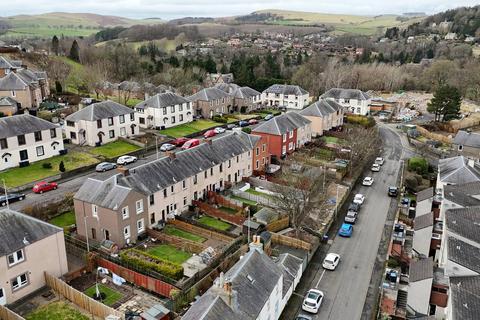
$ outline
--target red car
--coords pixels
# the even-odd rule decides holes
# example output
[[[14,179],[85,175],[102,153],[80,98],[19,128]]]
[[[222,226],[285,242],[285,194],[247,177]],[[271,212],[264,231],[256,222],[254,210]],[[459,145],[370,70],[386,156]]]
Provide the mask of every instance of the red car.
[[[34,185],[33,189],[32,189],[34,193],[40,193],[40,194],[44,192],[53,190],[57,189],[58,185],[57,183],[53,182],[47,182],[43,181]]]
[[[258,120],[256,119],[250,119],[249,122],[250,125],[258,124]]]
[[[204,133],[204,138],[209,138],[215,136],[216,134],[215,130],[209,130]]]
[[[181,138],[177,138],[171,143],[177,147],[181,147],[184,143],[188,141],[190,139],[183,137],[179,137]]]
[[[200,140],[196,139],[190,139],[192,140],[188,140],[184,145],[183,143],[182,149],[189,149],[199,145],[200,144]]]

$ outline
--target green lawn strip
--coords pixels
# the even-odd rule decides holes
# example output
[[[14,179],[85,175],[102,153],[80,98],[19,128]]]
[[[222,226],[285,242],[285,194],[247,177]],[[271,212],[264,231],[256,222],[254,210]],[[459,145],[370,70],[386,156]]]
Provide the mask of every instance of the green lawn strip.
[[[114,305],[116,302],[123,298],[123,295],[119,292],[112,289],[102,284],[99,284],[99,290],[100,292],[105,294],[106,296],[104,300],[102,301],[104,305],[110,306]],[[95,285],[94,285],[86,289],[84,293],[88,296],[92,298],[93,298],[96,292]]]
[[[48,222],[56,226],[63,228],[70,226],[76,223],[75,217],[75,213],[72,211],[68,211],[56,217],[53,218]]]
[[[225,231],[231,228],[232,225],[226,222],[222,221],[218,219],[207,216],[204,216],[197,220],[200,224],[201,224],[220,230]]]
[[[175,227],[168,225],[163,229],[164,234],[180,237],[189,240],[201,243],[205,241],[207,239],[183,230],[175,228]]]
[[[58,319],[67,320],[89,320],[89,317],[81,313],[73,307],[66,303],[61,301],[53,302],[49,304],[45,305],[41,307],[35,311],[29,314],[24,318],[27,320],[54,320]]]
[[[218,209],[228,214],[236,214],[238,211],[234,209],[228,207],[220,206]]]
[[[32,163],[28,167],[7,169],[7,170],[0,172],[0,181],[4,178],[7,187],[15,187],[23,185],[33,181],[40,180],[55,175],[60,174],[59,167],[60,162],[63,161],[67,172],[68,171],[100,162],[96,158],[89,154],[77,152],[69,152],[68,154],[54,157],[36,162]],[[46,169],[41,166],[45,163],[49,163],[52,165],[52,169]]]
[[[197,120],[190,123],[185,124],[165,129],[160,131],[161,134],[177,138],[192,134],[210,128],[223,125],[222,123],[218,123],[210,120],[203,119]]]
[[[140,147],[130,143],[118,140],[113,142],[102,145],[103,146],[96,147],[89,152],[93,154],[103,156],[106,158],[112,158],[132,152],[141,149]]]
[[[244,198],[236,196],[231,196],[229,197],[235,200],[240,201],[243,203],[250,205],[257,205],[257,202]]]
[[[246,192],[251,194],[254,195],[255,195],[266,198],[272,198],[272,195],[271,195],[261,192],[255,190],[250,188],[251,189],[246,190]]]
[[[149,249],[146,251],[150,254],[178,265],[180,265],[187,260],[192,256],[190,253],[180,250],[170,245],[162,244],[163,245],[156,246]]]

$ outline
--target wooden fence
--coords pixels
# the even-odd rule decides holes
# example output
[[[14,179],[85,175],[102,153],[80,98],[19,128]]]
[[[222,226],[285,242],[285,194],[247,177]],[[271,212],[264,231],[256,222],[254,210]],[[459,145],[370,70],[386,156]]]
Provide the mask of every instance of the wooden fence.
[[[237,211],[237,214],[242,215],[243,213],[243,207],[230,199],[228,199],[212,191],[208,191],[208,197],[209,199],[213,199],[215,203],[225,207],[233,209]]]
[[[266,206],[273,207],[273,208],[277,207],[277,205],[276,201],[272,198],[268,197],[267,195],[263,196],[253,194],[239,190],[232,190],[232,191],[234,195],[257,203]]]
[[[417,126],[417,130],[421,135],[426,137],[429,139],[440,141],[443,143],[450,144],[452,143],[452,139],[451,138],[444,135],[428,131],[428,130],[420,126]]]
[[[282,235],[275,233],[271,233],[271,237],[272,243],[274,243],[287,246],[305,250],[310,252],[311,248],[312,250],[312,246],[311,244],[306,242],[299,239],[294,238]]]
[[[1,305],[0,306],[0,319],[3,320],[25,320],[23,317],[17,314],[6,307]]]
[[[208,215],[213,217],[218,218],[229,223],[231,223],[238,226],[242,226],[246,219],[245,217],[226,213],[221,210],[215,208],[203,202],[194,200],[192,203],[193,205],[198,207],[201,211]]]
[[[289,217],[287,216],[284,217],[270,223],[266,225],[267,230],[271,232],[276,232],[285,229],[289,227]]]
[[[166,234],[152,229],[147,228],[147,232],[148,236],[154,238],[158,240],[162,243],[166,243],[173,246],[178,249],[189,252],[197,254],[205,250],[207,246],[197,242],[171,235]]]
[[[45,276],[46,285],[56,292],[58,294],[62,296],[84,310],[93,315],[104,319],[105,318],[110,315],[115,315],[121,319],[125,319],[124,314],[103,304],[103,303],[96,301],[83,293],[77,290],[70,286],[66,283],[59,279],[45,272],[44,274]]]
[[[227,243],[231,242],[234,238],[214,231],[208,230],[202,227],[196,226],[192,224],[182,221],[178,220],[180,219],[176,219],[174,220],[169,220],[168,224],[169,223],[182,230],[193,233],[199,235],[203,237],[209,238],[221,241]]]

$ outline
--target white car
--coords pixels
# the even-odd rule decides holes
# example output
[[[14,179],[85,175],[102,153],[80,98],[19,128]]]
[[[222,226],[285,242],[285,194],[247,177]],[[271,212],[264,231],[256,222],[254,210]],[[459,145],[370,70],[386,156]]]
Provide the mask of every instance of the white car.
[[[384,158],[382,157],[378,157],[375,159],[375,163],[381,166],[382,165],[384,164]]]
[[[363,204],[365,200],[365,196],[361,194],[356,194],[353,200],[353,204],[354,203],[361,205]]]
[[[122,156],[117,159],[117,164],[120,165],[124,165],[136,162],[137,161],[137,157],[128,155],[124,155],[126,156]]]
[[[315,289],[310,289],[307,293],[304,300],[302,305],[302,309],[310,313],[318,313],[318,311],[323,301],[324,295],[322,291]]]
[[[215,133],[218,134],[224,133],[226,130],[225,128],[221,127],[216,127],[214,130]]]
[[[365,186],[372,186],[374,181],[375,180],[371,177],[365,177],[363,180],[362,185]]]
[[[374,163],[371,168],[371,171],[374,172],[379,172],[380,170],[380,164],[376,163]]]
[[[160,148],[160,151],[167,152],[165,151],[170,151],[174,149],[175,149],[175,145],[168,143],[163,144]]]
[[[335,270],[340,261],[340,255],[339,255],[335,253],[328,253],[324,260],[322,265],[323,267],[324,268],[330,270]]]

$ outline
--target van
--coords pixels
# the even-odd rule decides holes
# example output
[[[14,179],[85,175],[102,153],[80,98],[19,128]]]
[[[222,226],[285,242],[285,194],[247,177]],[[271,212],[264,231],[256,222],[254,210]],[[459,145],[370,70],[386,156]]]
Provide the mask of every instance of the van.
[[[182,149],[189,149],[199,145],[200,144],[200,140],[196,139],[191,139],[189,140],[183,144]]]

